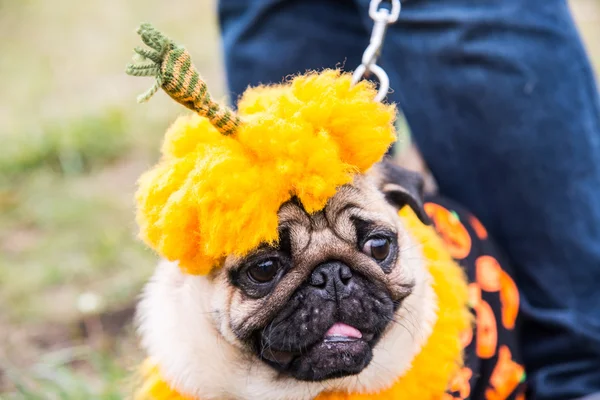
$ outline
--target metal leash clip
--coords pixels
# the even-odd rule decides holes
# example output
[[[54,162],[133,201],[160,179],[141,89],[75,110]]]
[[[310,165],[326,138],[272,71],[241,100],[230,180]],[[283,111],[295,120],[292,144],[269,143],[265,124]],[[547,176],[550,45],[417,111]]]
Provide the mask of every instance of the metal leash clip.
[[[374,20],[374,24],[369,45],[364,52],[362,58],[361,63],[356,69],[353,75],[353,84],[357,83],[363,78],[371,73],[375,75],[379,82],[379,89],[375,99],[377,101],[382,101],[386,96],[389,89],[389,78],[384,69],[377,65],[377,60],[380,55],[383,43],[388,25],[395,23],[398,19],[401,9],[401,4],[400,0],[391,0],[391,11],[384,7],[380,7],[382,0],[371,0],[369,8],[369,17]]]

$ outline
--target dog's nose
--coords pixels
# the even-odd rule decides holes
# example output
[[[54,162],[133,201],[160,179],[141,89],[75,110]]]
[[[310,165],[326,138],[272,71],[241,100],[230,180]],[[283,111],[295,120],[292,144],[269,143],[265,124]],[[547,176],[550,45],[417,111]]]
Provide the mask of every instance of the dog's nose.
[[[309,283],[323,295],[334,300],[337,297],[345,295],[349,292],[353,274],[351,269],[346,265],[339,261],[331,261],[319,265],[312,273],[310,278]]]

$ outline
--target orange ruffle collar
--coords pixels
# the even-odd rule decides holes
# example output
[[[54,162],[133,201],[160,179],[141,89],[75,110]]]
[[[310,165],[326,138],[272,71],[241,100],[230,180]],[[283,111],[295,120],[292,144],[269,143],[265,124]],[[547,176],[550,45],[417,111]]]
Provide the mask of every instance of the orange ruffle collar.
[[[463,271],[455,262],[447,251],[442,239],[437,235],[433,227],[424,226],[409,208],[405,208],[399,214],[409,231],[417,242],[421,243],[428,270],[432,278],[432,285],[438,301],[438,315],[432,333],[420,352],[415,358],[411,367],[407,373],[397,379],[390,388],[376,393],[322,393],[315,400],[380,400],[401,399],[441,400],[454,376],[458,373],[463,363],[461,338],[464,333],[470,330],[472,317],[468,309],[468,293],[466,280]],[[162,377],[158,366],[148,359],[142,367],[143,382],[134,395],[134,400],[201,400],[180,393],[169,385]]]

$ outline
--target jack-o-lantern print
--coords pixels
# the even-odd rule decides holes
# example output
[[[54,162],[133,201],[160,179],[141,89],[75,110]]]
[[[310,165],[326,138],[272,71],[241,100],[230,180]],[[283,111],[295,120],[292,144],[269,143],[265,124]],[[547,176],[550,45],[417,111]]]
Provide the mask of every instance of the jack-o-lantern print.
[[[520,301],[518,289],[512,278],[505,271],[501,270],[500,281],[501,285],[500,294],[500,298],[502,306],[502,322],[505,327],[510,330],[514,328],[518,314]]]
[[[459,399],[463,400],[469,398],[471,392],[470,381],[473,374],[472,370],[467,367],[463,367],[457,374],[453,379],[450,385],[450,390],[455,393],[458,393]]]
[[[510,266],[499,249],[493,243],[488,232],[478,219],[451,201],[434,202],[428,201],[424,207],[450,253],[463,268],[470,283],[468,289],[468,305],[472,309],[474,325],[460,334],[460,341],[465,351],[465,365],[449,384],[448,393],[439,400],[456,400],[460,399],[483,400],[525,400],[525,386],[523,370],[516,331],[519,308],[519,293],[510,273]]]
[[[465,227],[461,222],[458,216],[442,206],[434,203],[425,203],[424,208],[429,217],[433,220],[436,229],[445,242],[452,257],[458,260],[463,259],[468,256],[471,250],[472,242],[471,237]]]
[[[496,318],[492,309],[488,302],[481,299],[481,290],[477,284],[473,283],[469,285],[469,299],[471,306],[475,311],[476,315],[476,353],[479,358],[488,359],[494,356],[496,352],[498,337]]]
[[[476,263],[476,280],[482,290],[489,292],[499,292],[501,304],[502,324],[509,330],[514,329],[519,307],[519,292],[513,280],[501,267],[497,260],[491,256],[485,255],[477,258]]]
[[[493,256],[484,255],[477,258],[476,263],[476,280],[482,290],[489,292],[498,292],[501,288],[501,268],[498,262]]]
[[[477,354],[480,358],[485,359],[493,357],[495,353],[498,338],[498,334],[496,320],[494,313],[490,305],[486,301],[482,301],[476,309],[477,319],[477,345],[476,350]]]
[[[460,341],[462,348],[466,348],[467,346],[471,344],[473,337],[473,329],[470,327],[466,329],[460,334]]]
[[[523,367],[519,364],[513,361],[510,349],[506,346],[501,346],[499,350],[497,363],[490,379],[490,383],[492,387],[486,390],[486,400],[504,400],[519,387],[520,384],[524,382],[525,378],[525,372]]]
[[[481,294],[481,289],[478,283],[473,282],[468,284],[468,299],[469,305],[472,309],[476,309],[477,307],[480,303],[482,299]]]
[[[488,234],[486,229],[483,225],[477,218],[473,216],[469,216],[469,222],[474,230],[477,236],[480,240],[485,240],[488,238]]]

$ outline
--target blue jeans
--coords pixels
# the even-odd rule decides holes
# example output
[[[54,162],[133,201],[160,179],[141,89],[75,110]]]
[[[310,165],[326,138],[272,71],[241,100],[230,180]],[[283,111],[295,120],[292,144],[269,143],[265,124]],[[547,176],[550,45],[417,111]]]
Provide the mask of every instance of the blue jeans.
[[[523,334],[522,345],[534,398],[544,400],[572,399],[600,391],[600,177],[600,102],[592,71],[565,0],[406,0],[398,23],[389,29],[380,63],[389,74],[394,92],[387,98],[401,105],[416,141],[439,184],[441,192],[470,208],[487,226],[512,259],[522,295]],[[372,23],[368,16],[368,0],[221,0],[219,8],[223,36],[228,83],[234,97],[248,85],[280,81],[288,74],[327,67],[355,69],[368,42]]]

